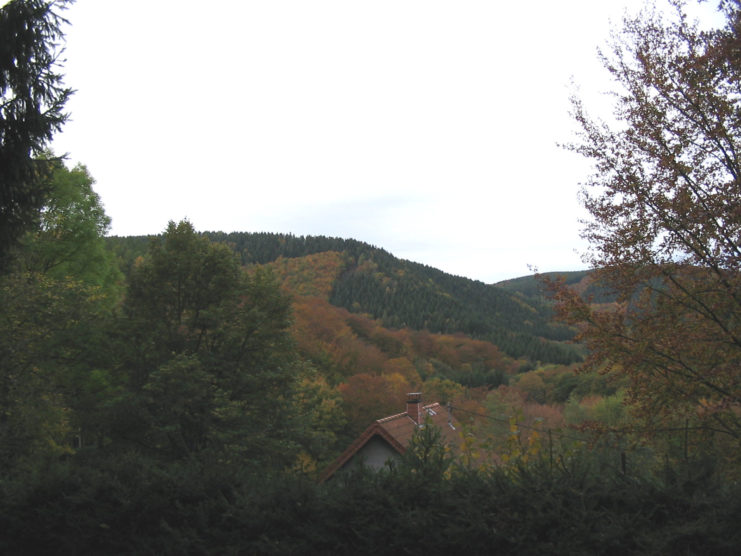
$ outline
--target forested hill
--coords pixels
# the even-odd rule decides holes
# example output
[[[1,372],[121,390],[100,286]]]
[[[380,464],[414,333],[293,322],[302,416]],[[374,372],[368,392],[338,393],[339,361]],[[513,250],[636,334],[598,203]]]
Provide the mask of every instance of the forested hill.
[[[615,302],[615,294],[602,287],[597,286],[593,281],[593,273],[587,269],[582,271],[556,272],[544,273],[538,276],[534,275],[525,276],[499,282],[496,286],[524,297],[531,301],[544,300],[543,278],[563,280],[564,283],[574,289],[591,302],[599,304]]]
[[[325,252],[338,252],[342,261],[340,271],[333,278],[329,302],[355,313],[368,314],[389,328],[406,328],[451,334],[457,333],[492,342],[508,355],[533,361],[568,364],[581,358],[578,349],[567,342],[574,336],[571,329],[551,322],[551,312],[547,302],[534,291],[519,291],[508,286],[490,285],[466,278],[451,275],[425,265],[397,258],[383,249],[359,241],[321,236],[297,236],[286,234],[204,232],[211,240],[230,245],[245,266],[272,263],[280,259],[294,259]],[[116,253],[125,273],[137,256],[144,255],[151,237],[111,237],[106,240]],[[304,281],[313,279],[306,275]]]

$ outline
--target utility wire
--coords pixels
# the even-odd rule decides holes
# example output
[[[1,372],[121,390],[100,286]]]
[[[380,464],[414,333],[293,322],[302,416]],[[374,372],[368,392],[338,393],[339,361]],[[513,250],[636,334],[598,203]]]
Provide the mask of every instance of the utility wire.
[[[627,435],[632,434],[655,433],[671,433],[697,431],[719,432],[704,426],[686,426],[684,427],[648,428],[609,428],[592,431],[592,434],[603,434],[607,433]],[[533,430],[540,433],[550,433],[558,435],[564,438],[581,441],[585,439],[569,435],[564,433],[559,429],[543,428],[518,422],[513,423],[519,428]],[[456,406],[450,405],[450,409],[458,411],[481,418],[510,425],[510,420],[480,413]]]
[[[573,440],[579,441],[583,441],[583,438],[578,438],[574,436],[570,436],[560,431],[561,430],[545,429],[524,423],[516,422],[513,424],[520,428],[527,429],[535,431],[539,433],[550,433]],[[512,424],[509,419],[500,418],[485,414],[450,405],[451,409],[493,421],[499,422],[508,425]]]

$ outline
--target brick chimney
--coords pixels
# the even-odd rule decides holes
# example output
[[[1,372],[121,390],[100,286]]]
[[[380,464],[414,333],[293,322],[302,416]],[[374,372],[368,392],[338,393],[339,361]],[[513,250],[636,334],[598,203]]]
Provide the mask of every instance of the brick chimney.
[[[416,392],[414,393],[408,393],[407,396],[406,411],[408,416],[417,424],[422,424],[424,420],[422,413],[422,392]]]

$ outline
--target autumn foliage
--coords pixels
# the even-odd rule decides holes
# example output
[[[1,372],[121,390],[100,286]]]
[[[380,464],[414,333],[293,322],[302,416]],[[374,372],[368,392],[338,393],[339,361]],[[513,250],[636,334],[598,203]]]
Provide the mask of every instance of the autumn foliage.
[[[616,294],[617,308],[596,310],[567,287],[554,287],[562,318],[583,328],[581,338],[590,350],[586,369],[616,369],[630,379],[627,401],[634,405],[652,428],[684,422],[735,439],[736,450],[741,436],[741,180],[741,81],[739,77],[739,3],[721,2],[727,26],[709,31],[700,30],[684,13],[681,3],[676,3],[674,17],[669,20],[652,11],[627,20],[603,60],[616,85],[614,127],[589,117],[581,101],[574,99],[574,115],[582,130],[577,141],[569,147],[593,161],[595,172],[584,186],[583,201],[591,216],[583,234],[591,246],[590,258],[600,285]]]

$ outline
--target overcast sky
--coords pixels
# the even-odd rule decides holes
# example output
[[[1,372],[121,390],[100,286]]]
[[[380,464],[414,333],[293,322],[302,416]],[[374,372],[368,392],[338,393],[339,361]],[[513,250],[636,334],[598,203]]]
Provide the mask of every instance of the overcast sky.
[[[530,273],[529,264],[543,271],[584,269],[581,259],[579,184],[589,173],[587,163],[556,145],[571,138],[574,127],[568,116],[572,77],[596,113],[608,106],[600,93],[610,87],[595,55],[627,8],[634,13],[643,2],[623,0],[440,1],[264,0],[79,0],[67,12],[66,84],[78,90],[67,105],[72,118],[53,143],[54,150],[88,166],[112,223],[111,235],[142,235],[162,232],[170,220],[189,219],[197,230],[260,231],[353,238],[381,247],[397,256],[489,283]]]

